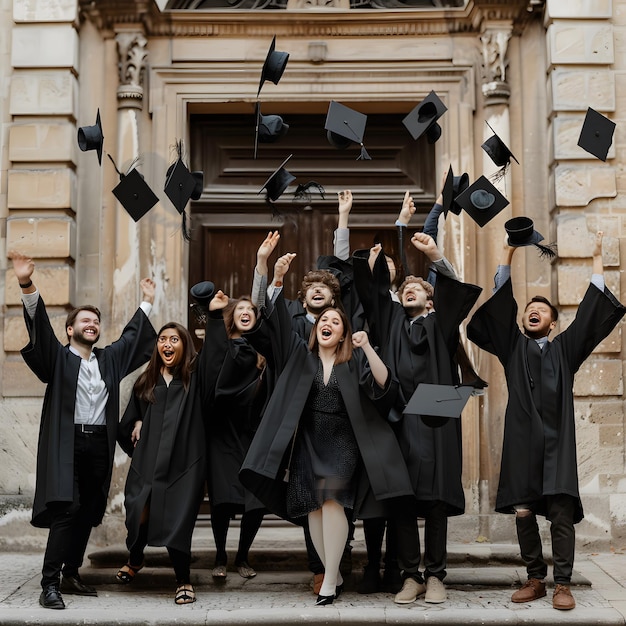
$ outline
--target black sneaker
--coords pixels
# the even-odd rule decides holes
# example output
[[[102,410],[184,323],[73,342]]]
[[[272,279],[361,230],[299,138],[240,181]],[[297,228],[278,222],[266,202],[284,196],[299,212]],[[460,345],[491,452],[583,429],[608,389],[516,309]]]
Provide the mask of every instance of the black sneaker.
[[[52,609],[65,609],[65,604],[61,594],[56,584],[52,584],[45,587],[42,591],[39,598],[39,602],[42,607]]]

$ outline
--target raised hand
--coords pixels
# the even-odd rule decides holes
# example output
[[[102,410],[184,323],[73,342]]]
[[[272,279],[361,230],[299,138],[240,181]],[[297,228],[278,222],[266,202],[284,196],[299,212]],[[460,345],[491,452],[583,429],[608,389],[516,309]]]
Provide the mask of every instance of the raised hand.
[[[412,235],[411,242],[414,247],[422,252],[432,261],[441,260],[443,256],[438,248],[435,240],[430,235],[419,232]]]
[[[228,305],[229,301],[229,297],[224,294],[222,290],[218,290],[209,304],[209,311],[223,310]]]
[[[416,208],[414,204],[412,196],[410,194],[409,190],[407,190],[404,197],[402,207],[397,220],[407,225],[408,225],[411,218],[415,212]]]
[[[377,258],[380,253],[382,249],[382,244],[378,243],[371,247],[368,259],[368,264],[372,273]]]
[[[30,257],[23,254],[16,250],[11,250],[6,254],[13,262],[13,270],[20,284],[25,284],[29,282],[34,271],[35,266],[34,261]]]
[[[292,260],[296,257],[296,253],[287,253],[278,258],[274,266],[274,272],[273,281],[275,285],[277,281],[282,281],[290,267]]]
[[[156,290],[156,283],[152,279],[148,278],[143,278],[140,282],[140,286],[142,290],[142,297],[143,301],[150,303],[154,303],[155,294]]]
[[[354,348],[363,348],[369,344],[369,338],[366,332],[361,330],[356,332],[352,334],[352,343]]]

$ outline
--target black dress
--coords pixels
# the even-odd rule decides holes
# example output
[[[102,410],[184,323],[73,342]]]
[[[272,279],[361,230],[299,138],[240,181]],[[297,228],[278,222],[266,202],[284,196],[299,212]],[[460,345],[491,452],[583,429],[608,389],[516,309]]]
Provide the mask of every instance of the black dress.
[[[290,479],[287,491],[287,509],[290,517],[297,518],[319,509],[326,500],[333,499],[346,508],[352,509],[354,505],[355,483],[354,478],[359,458],[359,450],[339,387],[334,366],[327,385],[323,379],[323,366],[321,360],[298,427],[290,468]]]

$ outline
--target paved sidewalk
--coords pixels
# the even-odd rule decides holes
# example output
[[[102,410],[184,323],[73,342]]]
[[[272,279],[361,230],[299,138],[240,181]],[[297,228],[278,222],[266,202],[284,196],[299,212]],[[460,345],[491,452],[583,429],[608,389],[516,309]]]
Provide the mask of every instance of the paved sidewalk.
[[[197,603],[178,607],[173,602],[175,582],[163,550],[149,549],[146,555],[147,565],[130,586],[118,585],[113,577],[126,556],[122,546],[92,552],[98,567],[86,566],[81,571],[83,580],[98,587],[98,598],[64,595],[67,607],[64,611],[45,610],[38,605],[41,554],[0,553],[0,624],[7,626],[29,624],[103,625],[158,624],[264,625],[275,624],[473,624],[626,624],[626,554],[577,555],[573,591],[578,607],[569,612],[555,611],[551,605],[551,584],[546,598],[527,604],[510,603],[510,594],[525,578],[524,568],[515,560],[515,546],[484,544],[455,544],[450,546],[450,565],[447,578],[448,601],[440,605],[428,605],[421,599],[410,605],[395,605],[391,594],[360,595],[354,591],[361,574],[357,570],[346,579],[346,590],[332,606],[315,607],[310,573],[290,567],[302,564],[302,554],[297,552],[301,530],[269,527],[259,537],[250,560],[259,573],[256,578],[244,580],[231,570],[225,583],[217,585],[210,576],[213,555],[208,546],[207,528],[200,530],[194,538],[194,561],[192,577],[197,593]],[[362,563],[362,539],[357,534],[352,562]],[[277,571],[276,562],[284,565]],[[229,546],[237,536],[229,539]]]

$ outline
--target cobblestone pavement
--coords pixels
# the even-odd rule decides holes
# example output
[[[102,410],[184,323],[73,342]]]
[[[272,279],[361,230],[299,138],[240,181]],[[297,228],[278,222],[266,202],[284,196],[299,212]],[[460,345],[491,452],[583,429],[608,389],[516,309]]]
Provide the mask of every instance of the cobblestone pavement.
[[[297,571],[259,572],[256,578],[244,580],[233,570],[223,584],[214,583],[207,568],[193,569],[192,576],[197,594],[197,603],[180,607],[173,604],[174,584],[172,571],[164,567],[145,567],[130,586],[114,583],[115,568],[82,568],[83,580],[98,587],[98,598],[65,595],[67,609],[63,611],[46,610],[38,606],[41,554],[0,554],[0,624],[7,626],[14,624],[215,624],[235,625],[272,624],[460,624],[626,624],[626,555],[608,554],[588,556],[577,559],[577,584],[573,589],[578,608],[568,612],[555,611],[551,605],[551,589],[546,597],[533,603],[516,605],[510,602],[511,591],[525,576],[522,568],[506,566],[451,567],[447,579],[448,601],[440,605],[427,605],[423,599],[404,607],[394,604],[391,594],[360,595],[353,590],[359,576],[356,572],[346,580],[346,592],[330,607],[315,607],[310,573]]]

